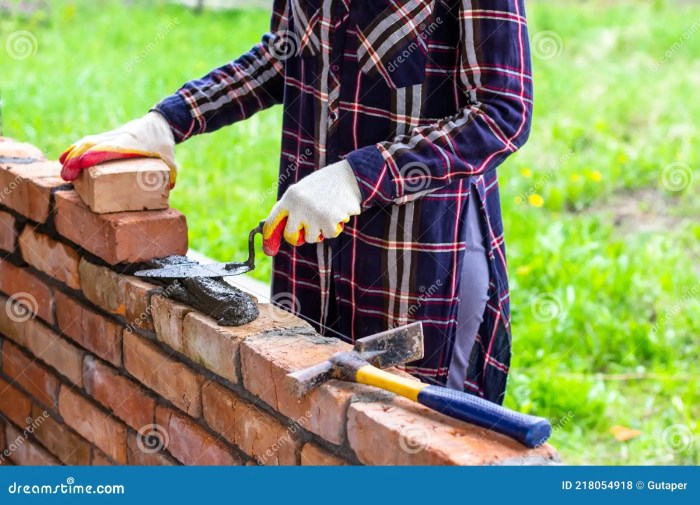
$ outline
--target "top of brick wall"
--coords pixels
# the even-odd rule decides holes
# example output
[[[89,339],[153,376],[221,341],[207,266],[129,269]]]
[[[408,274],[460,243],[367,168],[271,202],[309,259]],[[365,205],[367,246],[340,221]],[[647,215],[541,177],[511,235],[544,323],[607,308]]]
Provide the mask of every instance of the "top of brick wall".
[[[307,323],[275,307],[260,303],[260,317],[241,327],[221,327],[207,315],[162,296],[160,288],[116,271],[112,266],[187,252],[187,231],[184,216],[172,209],[99,215],[90,212],[70,186],[59,179],[59,163],[45,160],[39,149],[0,138],[0,269],[0,447],[22,430],[27,418],[48,417],[22,450],[9,456],[14,463],[129,464],[541,464],[557,461],[556,452],[548,445],[531,450],[508,438],[447,417],[399,397],[365,386],[332,380],[300,400],[292,396],[282,384],[286,373],[317,363],[350,345],[317,335]],[[162,438],[162,446],[153,451],[143,449],[143,433],[153,429]]]
[[[104,214],[94,214],[83,202],[72,187],[60,178],[61,165],[57,162],[45,160],[40,150],[28,144],[18,143],[3,137],[0,141],[0,205],[13,212],[31,221],[42,229],[55,230],[60,236],[110,264],[129,262],[139,262],[175,254],[185,254],[187,250],[187,227],[184,215],[172,209]]]

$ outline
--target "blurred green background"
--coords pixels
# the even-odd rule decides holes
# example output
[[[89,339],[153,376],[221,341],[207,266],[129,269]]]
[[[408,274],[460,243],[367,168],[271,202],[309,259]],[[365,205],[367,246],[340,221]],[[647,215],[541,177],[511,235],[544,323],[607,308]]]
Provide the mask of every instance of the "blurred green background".
[[[500,168],[512,295],[514,358],[507,399],[508,406],[552,418],[555,427],[552,441],[568,464],[697,464],[700,460],[697,442],[700,395],[697,360],[700,323],[699,243],[700,207],[698,174],[700,98],[700,6],[684,1],[561,1],[531,0],[527,3],[535,73],[536,111],[530,142]],[[254,9],[195,12],[166,2],[56,1],[48,9],[0,10],[0,85],[3,103],[3,134],[44,148],[52,159],[79,137],[116,127],[145,113],[149,107],[184,83],[245,52],[269,26],[268,13]],[[264,216],[275,201],[282,110],[276,107],[216,133],[193,138],[176,150],[181,173],[171,203],[188,216],[191,247],[221,261],[244,257],[247,231]],[[266,257],[255,274],[261,281],[270,278],[270,263]]]

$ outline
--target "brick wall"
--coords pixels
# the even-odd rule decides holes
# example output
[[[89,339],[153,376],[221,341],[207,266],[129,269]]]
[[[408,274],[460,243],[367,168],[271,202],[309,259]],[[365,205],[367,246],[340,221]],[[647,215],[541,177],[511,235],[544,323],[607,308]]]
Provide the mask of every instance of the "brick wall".
[[[0,138],[0,464],[142,465],[196,465],[497,464],[538,464],[557,460],[556,452],[547,445],[531,451],[506,438],[438,414],[403,399],[363,386],[331,380],[300,401],[289,394],[281,384],[285,373],[315,363],[349,346],[336,340],[318,337],[305,322],[275,307],[260,303],[260,317],[240,327],[220,327],[208,316],[164,296],[161,289],[123,273],[127,264],[187,251],[187,230],[184,216],[172,209],[94,214],[69,185],[60,180],[58,162],[44,160],[41,151],[32,146]]]

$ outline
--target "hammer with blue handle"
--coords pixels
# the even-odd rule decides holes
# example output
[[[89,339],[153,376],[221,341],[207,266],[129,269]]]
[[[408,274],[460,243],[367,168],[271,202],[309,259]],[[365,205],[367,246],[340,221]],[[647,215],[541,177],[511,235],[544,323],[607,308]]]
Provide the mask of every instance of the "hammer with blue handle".
[[[551,425],[547,419],[520,413],[463,392],[426,384],[387,372],[382,369],[423,358],[424,348],[422,325],[418,322],[356,340],[353,350],[336,353],[327,360],[311,367],[287,374],[286,379],[287,388],[299,398],[329,379],[337,379],[369,385],[397,394],[449,416],[508,436],[531,448],[542,445],[551,434]]]

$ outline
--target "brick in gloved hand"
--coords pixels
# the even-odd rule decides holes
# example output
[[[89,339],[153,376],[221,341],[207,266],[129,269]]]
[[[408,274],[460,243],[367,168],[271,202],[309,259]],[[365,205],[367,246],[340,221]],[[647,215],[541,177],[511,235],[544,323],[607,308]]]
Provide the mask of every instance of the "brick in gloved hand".
[[[255,320],[259,314],[259,310],[255,301],[251,296],[227,283],[221,278],[191,278],[172,280],[151,278],[150,281],[164,288],[163,294],[172,299],[193,307],[216,320],[220,326],[240,326]],[[171,256],[164,258],[155,259],[144,263],[149,268],[159,268],[174,265],[198,264],[183,256]]]

